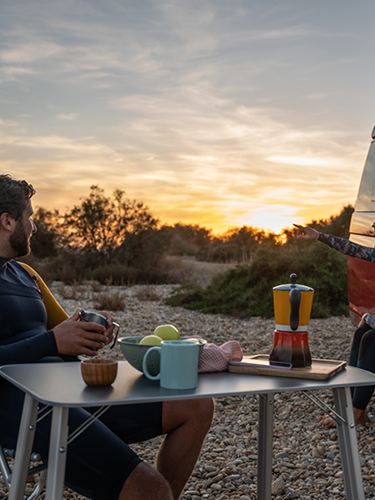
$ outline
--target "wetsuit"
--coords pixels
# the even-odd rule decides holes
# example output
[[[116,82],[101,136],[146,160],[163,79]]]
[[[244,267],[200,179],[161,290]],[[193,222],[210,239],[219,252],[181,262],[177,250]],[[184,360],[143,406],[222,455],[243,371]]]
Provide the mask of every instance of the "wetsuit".
[[[65,481],[66,485],[88,498],[107,500],[117,499],[122,486],[128,476],[141,460],[127,444],[145,440],[162,433],[162,403],[144,405],[135,405],[113,406],[98,420],[70,444],[68,448]],[[48,330],[48,321],[47,312],[37,283],[23,267],[15,261],[0,258],[0,365],[49,361],[63,362],[74,358],[59,355],[52,330]],[[5,447],[15,448],[22,410],[24,396],[22,392],[0,377],[0,443]],[[47,461],[51,420],[48,416],[37,424],[33,449],[41,454],[43,460]],[[83,422],[95,408],[89,409],[71,408],[69,414],[69,431],[71,432]]]
[[[353,339],[349,359],[349,365],[357,367],[375,373],[375,315],[370,314],[366,316],[366,324],[356,330]],[[365,247],[336,236],[319,233],[319,240],[344,254],[370,262],[375,263],[375,248]],[[367,386],[365,387],[358,387],[352,390],[353,400],[353,407],[360,409],[365,409],[371,399],[375,386]]]

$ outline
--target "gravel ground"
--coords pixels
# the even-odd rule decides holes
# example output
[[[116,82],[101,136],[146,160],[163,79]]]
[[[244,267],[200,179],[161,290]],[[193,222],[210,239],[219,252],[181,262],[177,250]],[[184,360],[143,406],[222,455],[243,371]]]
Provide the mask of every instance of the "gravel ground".
[[[344,499],[343,483],[336,431],[322,428],[316,420],[322,412],[300,394],[276,395],[275,414],[273,475],[273,499]],[[214,422],[195,470],[187,485],[183,496],[184,500],[214,499],[221,500],[256,500],[257,434],[257,397],[244,397],[222,398],[217,400]],[[205,315],[180,308],[172,308],[163,304],[163,300],[172,290],[174,286],[156,286],[112,287],[109,293],[118,292],[123,295],[125,302],[124,311],[113,314],[122,326],[122,334],[142,335],[151,333],[156,325],[163,323],[173,323],[186,335],[198,334],[212,342],[220,343],[233,338],[239,341],[246,354],[269,352],[272,340],[273,321],[255,317],[246,321],[218,315]],[[321,357],[346,360],[354,327],[347,317],[333,317],[328,319],[312,320],[309,337],[313,357]],[[366,499],[375,499],[375,442],[373,430],[375,425],[373,416],[375,397],[369,407],[370,422],[366,427],[358,428],[358,437]],[[72,288],[56,284],[52,287],[68,311],[72,313],[78,306],[94,307],[97,301],[98,293],[89,285]],[[153,463],[160,442],[159,438],[134,447],[145,461]],[[84,498],[67,490],[63,498],[78,499]],[[318,395],[327,402],[332,403],[330,395],[324,392]],[[5,493],[0,484],[0,498],[6,498]]]

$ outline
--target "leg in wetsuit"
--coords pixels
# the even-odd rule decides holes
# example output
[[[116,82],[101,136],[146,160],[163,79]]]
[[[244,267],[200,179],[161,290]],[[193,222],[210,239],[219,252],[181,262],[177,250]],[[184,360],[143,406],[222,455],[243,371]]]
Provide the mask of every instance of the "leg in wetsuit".
[[[375,373],[375,330],[365,324],[356,330],[353,339],[349,360],[349,365],[353,366]],[[372,396],[375,386],[365,386],[352,389],[353,407],[355,408],[364,410],[367,406]]]
[[[69,445],[67,455],[65,479],[65,485],[86,497],[96,500],[117,500],[124,482],[134,469],[143,460],[130,448],[129,444],[150,439],[162,433],[162,403],[113,406],[91,425]],[[3,447],[15,449],[16,446],[24,396],[23,392],[5,381],[1,381],[2,403],[0,407],[0,441]],[[40,453],[42,459],[45,464],[48,457],[51,420],[51,414],[37,423],[33,451]],[[68,424],[70,433],[89,417],[96,409],[70,408]]]

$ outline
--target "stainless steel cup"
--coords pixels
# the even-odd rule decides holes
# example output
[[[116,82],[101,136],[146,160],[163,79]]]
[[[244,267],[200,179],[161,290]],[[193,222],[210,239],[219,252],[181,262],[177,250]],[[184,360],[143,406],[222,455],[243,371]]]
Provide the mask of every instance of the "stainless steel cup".
[[[102,314],[95,311],[86,310],[82,309],[80,312],[80,320],[82,321],[95,323],[105,327],[106,329],[109,326],[107,318]],[[115,346],[120,328],[120,326],[117,322],[113,322],[115,329],[114,335],[114,339],[110,347],[111,349]]]

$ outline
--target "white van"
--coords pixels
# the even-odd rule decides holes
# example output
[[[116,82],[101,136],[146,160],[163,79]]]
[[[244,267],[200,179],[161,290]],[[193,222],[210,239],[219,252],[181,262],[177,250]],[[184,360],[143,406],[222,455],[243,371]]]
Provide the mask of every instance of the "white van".
[[[372,132],[372,140],[364,167],[360,184],[354,212],[352,215],[350,227],[350,240],[355,243],[368,247],[375,247],[375,126]],[[375,313],[375,264],[350,257],[348,257],[348,295],[350,312],[354,321],[357,322],[361,315],[365,312],[370,312]]]

